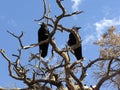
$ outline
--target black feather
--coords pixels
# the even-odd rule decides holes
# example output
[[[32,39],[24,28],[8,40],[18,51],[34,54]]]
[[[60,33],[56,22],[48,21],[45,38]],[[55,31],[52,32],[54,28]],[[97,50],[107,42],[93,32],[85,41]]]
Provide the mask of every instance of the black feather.
[[[81,44],[78,48],[74,49],[73,49],[75,57],[77,58],[77,60],[83,59],[82,54],[82,46]],[[73,33],[70,33],[69,36],[68,45],[71,46],[76,44],[76,39]]]
[[[43,22],[38,32],[38,43],[40,43],[40,42],[45,40],[48,39],[49,31],[49,30],[46,24],[44,23]],[[48,49],[49,43],[48,41],[47,43],[45,43],[41,45],[39,45],[39,53],[41,54],[41,58],[42,56],[43,58],[47,56]]]

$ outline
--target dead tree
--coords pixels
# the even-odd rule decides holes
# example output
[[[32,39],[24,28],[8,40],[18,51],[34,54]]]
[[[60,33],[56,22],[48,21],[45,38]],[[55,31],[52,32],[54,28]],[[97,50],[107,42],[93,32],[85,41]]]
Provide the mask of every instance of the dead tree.
[[[68,28],[61,24],[60,25],[60,20],[67,17],[71,17],[71,16],[80,14],[84,11],[77,11],[67,14],[65,8],[62,4],[63,0],[56,0],[58,7],[61,11],[61,15],[55,16],[55,19],[51,18],[48,14],[49,13],[50,15],[50,7],[47,13],[46,6],[46,0],[43,0],[44,8],[44,13],[42,18],[34,21],[41,22],[41,20],[45,19],[48,26],[52,28],[52,29],[47,39],[38,43],[36,43],[28,45],[23,45],[22,38],[24,34],[23,32],[18,36],[13,33],[9,31],[7,32],[11,35],[18,40],[20,46],[18,50],[18,54],[11,54],[16,58],[15,62],[8,57],[5,51],[6,50],[1,49],[0,52],[1,54],[5,59],[8,63],[8,67],[9,75],[13,78],[17,80],[20,80],[28,86],[27,89],[30,90],[34,89],[35,90],[53,90],[53,88],[57,90],[100,90],[100,88],[105,81],[109,80],[112,82],[116,83],[116,84],[120,89],[120,85],[119,81],[115,81],[118,79],[116,79],[120,74],[120,69],[112,66],[115,63],[118,67],[120,61],[119,57],[119,53],[116,51],[116,56],[111,56],[103,57],[107,54],[108,55],[106,50],[101,51],[101,53],[100,57],[94,60],[88,61],[88,65],[84,65],[83,61],[75,61],[71,64],[71,58],[68,52],[70,52],[72,47],[72,49],[79,47],[81,40],[77,32],[71,29],[73,28]],[[26,65],[22,65],[21,61],[22,53],[30,48],[33,48],[47,42],[49,42],[52,48],[51,53],[51,57],[48,58],[50,59],[45,59],[41,58],[39,54],[35,53],[36,54],[32,53],[30,55],[30,59]],[[88,71],[90,67],[91,69],[93,65],[101,65],[100,62],[101,62],[103,66],[106,61],[108,65],[104,68],[107,68],[107,71],[103,73],[104,72],[99,73],[95,72],[98,77],[100,78],[95,87],[92,85],[88,87],[83,82],[83,81],[87,76],[87,69]],[[59,49],[54,38],[54,34],[55,35],[57,30],[61,31],[62,32],[73,33],[77,41],[75,45],[71,46],[71,48],[67,47],[66,45],[63,49]],[[119,39],[114,36],[112,29],[111,32],[109,29],[109,33],[103,36],[103,39],[101,41],[94,43],[101,46],[101,42],[103,45],[106,44],[105,46],[110,44],[111,46],[111,43],[105,43],[105,41],[110,40],[107,38],[111,38],[116,40]],[[54,63],[54,65],[51,65],[51,61],[52,62],[54,57],[54,53],[57,53],[59,58]],[[115,43],[114,43],[112,43],[114,48]],[[116,44],[115,48],[118,48]],[[79,71],[80,72],[75,72],[75,71]],[[102,53],[103,51],[106,53]],[[116,50],[120,49],[120,47],[118,47],[119,49]],[[117,41],[120,42],[119,40]],[[103,49],[102,47],[101,50]]]

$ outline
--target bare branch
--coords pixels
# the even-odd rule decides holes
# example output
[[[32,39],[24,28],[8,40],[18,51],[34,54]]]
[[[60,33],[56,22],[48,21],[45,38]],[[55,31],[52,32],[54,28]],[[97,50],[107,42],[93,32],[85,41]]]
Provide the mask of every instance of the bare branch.
[[[87,64],[89,65],[86,66],[87,70],[89,68],[97,62],[99,61],[103,61],[105,59],[103,58],[98,58],[94,60]]]
[[[75,12],[74,12],[70,14],[67,14],[63,17],[67,17],[80,14],[84,12],[85,11],[77,11]]]
[[[6,31],[14,37],[17,38],[20,44],[21,48],[23,48],[22,42],[21,39],[24,33],[22,31],[21,35],[17,36],[9,31]]]
[[[60,0],[56,0],[56,1],[58,5],[61,9],[62,10],[62,14],[59,16],[65,15],[66,11],[62,4],[61,5],[61,1]]]
[[[44,7],[44,11],[43,16],[42,18],[38,20],[33,20],[36,21],[40,21],[45,18],[46,14],[46,10],[47,12],[46,7],[46,0],[43,0]]]
[[[120,70],[119,70],[114,73],[110,75],[107,75],[101,78],[96,86],[99,90],[100,88],[105,81],[119,74],[120,72]]]
[[[84,79],[87,75],[86,71],[93,65],[98,62],[103,60],[103,58],[98,58],[94,60],[87,64],[87,66],[84,66],[81,62],[82,69],[82,73],[80,77],[80,81],[83,81]]]
[[[109,61],[107,71],[107,75],[109,75],[112,63],[113,59],[113,58]]]
[[[70,73],[71,75],[74,79],[74,81],[75,79],[78,85],[79,85],[81,90],[84,90],[83,84],[82,83],[74,74],[70,69]]]
[[[4,50],[1,49],[0,52],[5,59],[6,61],[7,59],[8,65],[8,70],[11,77],[17,79],[18,80],[22,80],[22,78],[16,77],[14,74],[13,76],[12,67],[14,65],[11,61],[7,56],[4,51]]]
[[[49,40],[47,38],[46,40],[39,42],[41,43],[31,44],[27,46],[23,46],[23,49],[27,49],[35,47],[43,44],[43,43],[47,43]]]

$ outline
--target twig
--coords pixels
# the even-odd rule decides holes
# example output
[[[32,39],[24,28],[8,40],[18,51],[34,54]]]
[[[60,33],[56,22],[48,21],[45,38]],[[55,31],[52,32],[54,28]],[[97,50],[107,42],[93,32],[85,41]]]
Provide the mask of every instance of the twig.
[[[21,39],[24,33],[23,32],[18,36],[17,36],[13,33],[11,33],[10,31],[6,31],[14,37],[17,38],[20,44],[21,48],[23,48],[23,45]]]
[[[6,61],[7,59],[8,65],[8,70],[11,77],[17,79],[18,80],[22,80],[22,78],[16,77],[14,74],[13,76],[12,67],[14,65],[11,61],[7,56],[4,51],[4,50],[1,49],[0,52],[5,59]]]
[[[113,58],[109,61],[107,71],[106,75],[109,75],[111,67],[111,66],[113,59]]]
[[[44,7],[44,11],[43,16],[42,18],[38,20],[33,20],[36,21],[40,21],[45,18],[46,14],[46,0],[43,0]]]
[[[114,73],[110,75],[107,75],[101,78],[97,84],[96,86],[99,90],[100,88],[105,81],[119,74],[120,72],[120,70],[119,70]]]

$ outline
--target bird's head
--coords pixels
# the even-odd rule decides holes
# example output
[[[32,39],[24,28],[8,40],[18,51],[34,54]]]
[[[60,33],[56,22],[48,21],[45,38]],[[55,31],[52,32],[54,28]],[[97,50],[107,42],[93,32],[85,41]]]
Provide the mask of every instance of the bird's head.
[[[42,21],[41,27],[45,27],[43,28],[47,27],[47,24],[43,22]]]
[[[82,28],[80,27],[73,26],[73,28],[72,29],[77,31]]]
[[[47,24],[43,22],[40,22],[38,23],[41,27],[46,28],[47,26]]]

